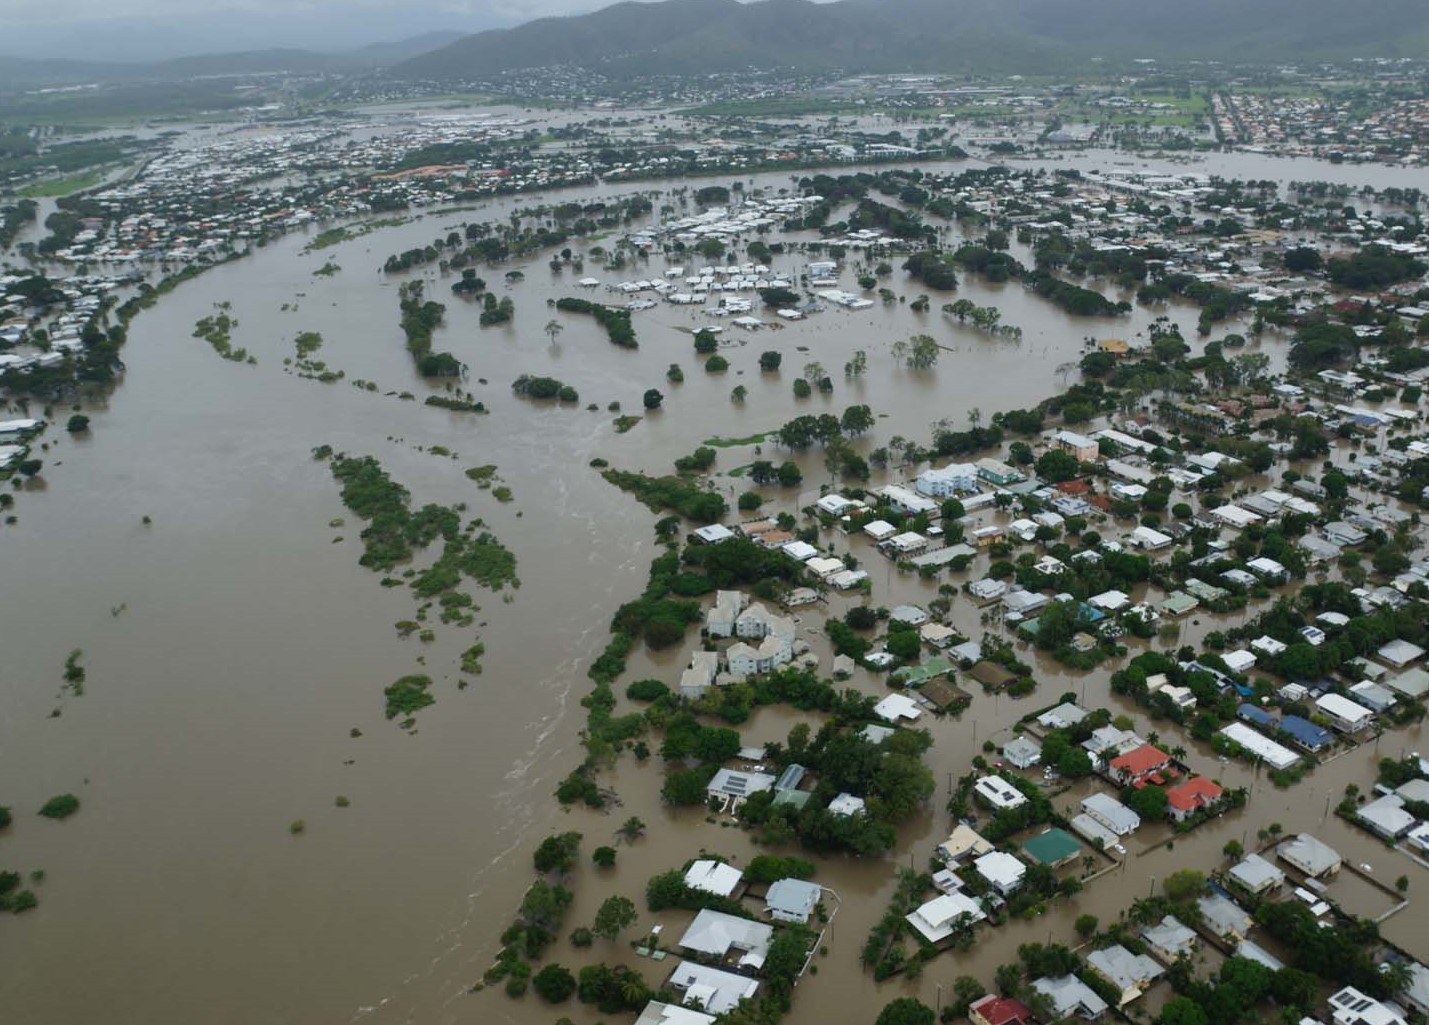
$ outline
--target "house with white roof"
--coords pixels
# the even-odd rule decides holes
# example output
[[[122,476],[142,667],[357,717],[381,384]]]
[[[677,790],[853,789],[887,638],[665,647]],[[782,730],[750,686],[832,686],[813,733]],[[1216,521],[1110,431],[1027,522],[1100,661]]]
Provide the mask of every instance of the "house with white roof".
[[[1327,693],[1316,700],[1316,707],[1325,717],[1333,728],[1342,733],[1353,734],[1361,732],[1370,726],[1374,719],[1373,713],[1367,708],[1339,694]]]
[[[973,790],[976,795],[997,811],[1016,808],[1026,803],[1028,799],[1022,791],[1000,776],[989,775],[976,779]]]
[[[886,696],[875,705],[873,710],[876,715],[886,721],[896,723],[902,720],[913,721],[919,718],[922,713],[920,708],[916,701],[902,693],[893,693]]]
[[[1170,546],[1173,540],[1170,536],[1143,525],[1135,528],[1129,536],[1130,543],[1139,548],[1149,551],[1159,550]]]
[[[1164,963],[1168,965],[1172,964],[1181,957],[1190,957],[1195,951],[1198,941],[1198,934],[1169,913],[1158,923],[1146,926],[1142,929],[1140,936],[1152,953]]]
[[[1089,968],[1111,982],[1120,992],[1119,1006],[1123,1007],[1139,998],[1148,986],[1164,973],[1164,969],[1156,961],[1144,954],[1134,954],[1120,943],[1094,952],[1085,957]]]
[[[1032,988],[1050,1000],[1057,1019],[1075,1017],[1090,1021],[1099,1020],[1105,1013],[1109,1005],[1093,990],[1074,975],[1067,975],[1058,978],[1044,977],[1033,981]]]
[[[972,898],[961,893],[941,894],[904,917],[922,936],[932,943],[937,943],[953,934],[958,927],[971,925],[986,918],[986,914],[979,903]]]
[[[892,524],[884,520],[874,520],[864,525],[862,529],[864,533],[875,541],[882,541],[893,536],[897,533],[897,528]]]
[[[1229,871],[1229,878],[1249,894],[1257,896],[1285,884],[1285,874],[1269,861],[1255,853],[1249,853]]]
[[[717,1016],[674,1004],[656,1001],[649,1001],[633,1025],[714,1025]]]
[[[1197,899],[1197,904],[1205,927],[1218,937],[1234,945],[1244,939],[1254,925],[1254,919],[1248,912],[1233,901],[1217,892]]]
[[[1137,813],[1108,794],[1096,792],[1083,799],[1080,803],[1081,810],[1120,838],[1129,835],[1141,826],[1141,819]]]
[[[775,775],[759,772],[750,772],[721,768],[715,774],[707,785],[707,793],[710,798],[722,801],[727,810],[732,811],[736,809],[752,794],[772,789],[776,780]]]
[[[1329,1002],[1334,1025],[1407,1025],[1403,1016],[1389,1006],[1352,987],[1345,987],[1331,996]]]
[[[842,792],[830,801],[827,809],[831,814],[842,817],[848,817],[866,813],[866,803],[863,798],[855,796],[847,792]]]
[[[819,884],[803,880],[789,878],[776,881],[769,886],[765,899],[765,910],[775,921],[806,923],[815,910],[822,896],[822,888]]]
[[[734,1009],[741,1000],[752,998],[759,987],[759,980],[689,961],[682,961],[676,967],[668,982],[668,986],[681,996],[683,1002],[697,1005],[702,1011],[722,1015]]]
[[[684,950],[706,955],[722,961],[731,961],[740,967],[761,968],[767,955],[774,933],[772,926],[709,909],[702,909],[676,944]]]
[[[1333,848],[1309,834],[1301,833],[1280,843],[1276,849],[1277,856],[1308,877],[1317,879],[1338,874],[1343,860]]]
[[[1020,887],[1028,867],[1019,859],[1008,853],[1000,851],[993,851],[974,860],[973,865],[976,872],[1005,897]]]
[[[691,888],[729,898],[742,880],[742,872],[734,866],[711,859],[702,859],[694,862],[685,873],[685,884]]]

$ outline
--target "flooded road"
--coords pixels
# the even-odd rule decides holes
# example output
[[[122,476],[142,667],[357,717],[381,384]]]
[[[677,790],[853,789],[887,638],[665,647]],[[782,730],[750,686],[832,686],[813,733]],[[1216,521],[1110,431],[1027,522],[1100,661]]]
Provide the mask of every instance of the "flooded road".
[[[516,301],[515,322],[487,330],[435,271],[388,277],[377,272],[386,256],[538,201],[529,196],[422,219],[312,254],[293,236],[185,285],[132,324],[125,379],[81,440],[50,428],[43,487],[16,496],[17,525],[0,531],[5,670],[0,676],[0,799],[16,816],[0,847],[4,867],[45,870],[38,910],[0,927],[0,991],[11,1019],[30,1025],[75,1023],[549,1022],[558,1013],[534,1000],[464,992],[480,978],[530,876],[529,850],[547,831],[580,829],[589,852],[633,814],[651,825],[606,875],[582,863],[568,925],[584,923],[610,891],[641,899],[647,879],[707,849],[744,861],[756,851],[744,834],[693,811],[661,808],[658,772],[625,759],[605,779],[624,803],[610,814],[559,811],[550,793],[578,761],[587,665],[604,645],[611,612],[644,585],[655,518],[588,468],[591,458],[658,473],[711,436],[749,436],[802,414],[867,402],[881,418],[860,452],[900,435],[926,441],[933,421],[1032,405],[1077,378],[1058,369],[1080,357],[1086,335],[1132,337],[1153,319],[1144,309],[1115,322],[1071,319],[1014,285],[990,287],[966,276],[958,296],[997,305],[1022,342],[989,339],[940,315],[894,306],[824,313],[775,331],[723,333],[729,372],[706,375],[687,334],[708,319],[665,304],[635,317],[640,349],[615,349],[589,318],[556,314],[547,301],[578,293],[572,271],[553,277],[543,254],[524,267],[525,281],[492,288]],[[1106,690],[1109,670],[1069,676],[1044,663],[1036,695],[1022,701],[979,694],[963,717],[930,723],[937,796],[901,833],[895,859],[822,863],[818,879],[843,897],[819,974],[801,982],[790,1023],[867,1019],[905,990],[931,1003],[957,973],[984,979],[1027,940],[1070,940],[1072,917],[1088,909],[1107,922],[1149,883],[1188,863],[1211,868],[1224,841],[1273,822],[1316,831],[1351,857],[1429,885],[1406,860],[1321,813],[1326,799],[1373,776],[1372,752],[1343,757],[1286,793],[1259,781],[1248,808],[1097,883],[1049,918],[1005,925],[970,955],[940,957],[917,983],[875,983],[856,963],[867,930],[884,913],[899,862],[921,866],[948,828],[945,786],[986,739],[1005,741],[1019,716],[1070,689],[1157,728]],[[396,635],[415,602],[358,565],[360,524],[343,509],[327,466],[309,455],[320,444],[377,457],[418,503],[467,503],[517,555],[522,586],[510,602],[480,591],[476,629],[437,626],[432,644]],[[469,387],[491,412],[483,417],[428,408],[397,325],[398,283],[419,276],[448,313],[433,342],[470,365]],[[409,734],[382,719],[382,687],[415,670],[433,674],[437,700]],[[222,361],[191,331],[225,300],[239,322],[232,339],[258,358],[256,367]],[[282,372],[298,331],[322,332],[321,358],[348,380],[325,385]],[[554,375],[580,391],[579,406],[543,406],[514,398],[509,384],[520,373]],[[931,600],[937,584],[903,576],[859,552],[874,573],[876,604]],[[925,331],[948,347],[935,371],[915,376],[893,360],[891,343]],[[804,505],[829,478],[818,454],[805,455],[802,495],[771,493],[770,512]],[[623,436],[613,432],[608,402],[635,414],[647,387],[665,392],[665,405]],[[622,684],[648,675],[673,680],[686,652],[634,655]],[[818,360],[836,381],[833,396],[794,400],[790,381]],[[476,633],[486,642],[485,672],[459,692],[454,664]],[[777,739],[800,717],[766,709],[745,726],[747,742]],[[462,470],[493,462],[515,498],[507,505],[475,487]],[[1193,749],[1191,764],[1231,785],[1254,782],[1248,769]],[[64,658],[81,647],[89,675],[82,698],[59,695]],[[49,795],[76,793],[83,810],[62,824],[33,815]],[[1426,950],[1423,917],[1397,915],[1386,934]],[[664,273],[661,257],[618,275],[587,262],[585,272],[607,282]],[[839,370],[857,349],[868,351],[868,374],[847,384]],[[977,611],[960,595],[951,620],[981,637]],[[765,348],[784,353],[781,374],[761,375],[756,360]],[[723,472],[755,457],[750,447],[719,450]],[[1195,309],[1167,310],[1194,338]],[[608,961],[632,957],[623,942],[596,951]],[[804,256],[778,257],[776,269],[798,272]],[[1381,742],[1416,749],[1417,730]],[[854,685],[882,694],[882,681],[860,674]],[[671,361],[685,368],[684,384],[666,384]],[[575,1005],[561,1010],[584,1024],[597,1016]],[[312,274],[329,259],[344,269],[330,278]],[[743,407],[728,399],[736,383],[750,391]],[[554,317],[564,326],[553,343],[543,328]],[[573,961],[564,938],[548,956]]]

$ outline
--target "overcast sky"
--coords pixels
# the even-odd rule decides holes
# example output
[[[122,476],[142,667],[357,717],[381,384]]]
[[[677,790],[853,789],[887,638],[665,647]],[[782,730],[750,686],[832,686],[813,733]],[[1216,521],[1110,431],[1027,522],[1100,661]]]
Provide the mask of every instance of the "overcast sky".
[[[0,0],[0,24],[69,23],[116,19],[160,17],[192,21],[223,12],[249,14],[290,14],[300,11],[332,13],[350,19],[375,14],[387,14],[414,6],[399,0],[229,0],[210,2],[204,0]],[[601,0],[442,0],[417,6],[449,15],[454,22],[467,21],[512,23],[549,15],[576,13],[607,5]]]
[[[584,13],[608,5],[615,0],[0,0],[0,55],[111,61],[146,61],[186,55],[284,47],[304,48],[331,52],[404,39],[434,31],[472,32],[510,26],[544,16]]]

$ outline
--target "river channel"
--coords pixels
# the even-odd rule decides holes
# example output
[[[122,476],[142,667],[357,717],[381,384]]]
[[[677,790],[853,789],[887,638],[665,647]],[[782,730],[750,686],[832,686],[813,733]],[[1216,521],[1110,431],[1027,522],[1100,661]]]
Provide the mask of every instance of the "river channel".
[[[707,849],[744,861],[755,851],[743,833],[659,806],[657,771],[626,759],[607,778],[624,803],[610,815],[560,811],[550,793],[578,761],[587,665],[604,644],[611,612],[642,587],[653,548],[652,515],[587,467],[593,457],[658,474],[710,436],[750,436],[799,415],[867,402],[880,419],[861,451],[899,435],[926,440],[934,421],[1030,405],[1062,388],[1087,336],[1135,336],[1155,315],[1139,308],[1119,322],[1072,319],[1020,288],[966,280],[958,295],[999,307],[1022,341],[993,340],[940,315],[894,306],[824,312],[776,331],[723,333],[729,372],[706,375],[688,336],[706,317],[666,304],[636,315],[639,350],[615,349],[589,319],[554,313],[547,300],[579,294],[572,271],[553,276],[544,253],[524,268],[525,281],[493,287],[516,302],[514,323],[486,329],[434,270],[389,278],[378,270],[388,255],[540,201],[530,195],[417,219],[313,254],[293,235],[183,286],[132,324],[124,378],[83,439],[50,428],[43,484],[16,496],[17,524],[0,532],[4,669],[0,674],[0,798],[17,816],[0,846],[2,867],[45,871],[38,910],[0,926],[0,987],[7,1020],[24,1025],[373,1022],[595,1021],[593,1012],[465,992],[481,975],[530,875],[529,849],[555,828],[582,830],[588,851],[633,813],[651,825],[648,838],[623,847],[613,880],[578,868],[570,923],[586,921],[611,889],[640,899],[646,879]],[[885,909],[899,859],[922,864],[946,831],[945,782],[986,738],[1001,739],[1029,704],[978,695],[968,714],[930,724],[938,792],[928,811],[901,831],[896,858],[824,863],[817,878],[842,898],[818,973],[800,983],[789,1022],[870,1021],[885,1002],[907,991],[931,1004],[957,973],[984,979],[1028,939],[1072,939],[1071,919],[1087,909],[1107,920],[1176,866],[1213,866],[1223,843],[1275,821],[1312,830],[1389,878],[1417,868],[1323,813],[1347,782],[1372,779],[1371,751],[1346,756],[1287,792],[1198,750],[1189,760],[1229,785],[1256,784],[1249,807],[1168,850],[1138,858],[1049,917],[1007,926],[970,955],[939,958],[919,982],[874,984],[856,960],[865,935]],[[459,692],[453,665],[474,631],[438,626],[435,642],[399,638],[392,624],[412,616],[413,599],[358,564],[360,525],[341,505],[327,466],[309,453],[317,445],[376,457],[420,502],[467,503],[517,555],[522,585],[510,601],[479,592],[485,672]],[[419,275],[449,311],[434,343],[466,362],[485,416],[427,408],[398,326],[398,283]],[[426,659],[438,696],[409,733],[383,719],[382,688]],[[257,357],[257,366],[222,361],[191,331],[220,302],[232,302],[233,341]],[[1082,677],[1040,665],[1037,703],[1069,690],[1137,717],[1107,692],[1107,669]],[[321,331],[320,357],[349,380],[326,385],[283,372],[295,333]],[[933,598],[936,585],[888,571],[875,554],[844,538],[874,571],[877,604]],[[554,375],[580,390],[579,406],[538,406],[513,397],[509,384],[520,373]],[[916,376],[893,360],[891,343],[925,331],[947,347],[936,370]],[[1321,178],[1327,165],[1257,158],[1238,172],[1251,177]],[[833,396],[795,401],[789,382],[816,359],[836,380]],[[645,388],[661,388],[666,403],[625,435],[614,433],[607,402],[637,413]],[[627,679],[677,677],[688,649],[632,658]],[[798,716],[766,709],[744,727],[747,744],[782,738]],[[515,499],[503,505],[463,476],[464,468],[494,463]],[[771,492],[770,510],[798,508],[830,478],[813,453],[800,497]],[[1429,951],[1423,916],[1399,915],[1385,926],[1395,940]],[[62,664],[79,647],[89,673],[83,697],[60,695]],[[78,794],[83,810],[62,824],[33,815],[50,794]],[[602,282],[664,273],[661,255],[625,274],[585,265]],[[856,349],[868,351],[867,375],[846,384],[839,369]],[[780,375],[760,375],[756,358],[766,348],[784,353]],[[959,597],[953,622],[980,636],[976,610]],[[749,447],[719,450],[719,471],[755,458]],[[1173,306],[1169,313],[1194,338],[1195,309]],[[828,664],[817,612],[802,624]],[[1417,731],[1386,736],[1394,752],[1420,744]],[[624,184],[573,195],[624,195],[646,187]],[[788,174],[755,178],[755,187],[788,188]],[[1285,344],[1267,334],[1265,350],[1280,367]],[[795,274],[806,257],[794,253],[774,265]],[[684,384],[666,384],[669,363],[684,367]],[[329,259],[343,268],[330,278],[312,274]],[[853,684],[881,694],[882,682],[862,675]],[[895,290],[912,299],[920,289],[895,277]],[[737,383],[749,389],[743,407],[728,398]],[[543,327],[554,316],[564,327],[553,342]],[[564,939],[550,956],[571,961]]]

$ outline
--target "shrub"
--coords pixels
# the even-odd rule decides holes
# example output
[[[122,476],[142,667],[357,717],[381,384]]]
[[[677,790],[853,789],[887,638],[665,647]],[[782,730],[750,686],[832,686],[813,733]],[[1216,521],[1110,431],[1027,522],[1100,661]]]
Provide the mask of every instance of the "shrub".
[[[592,855],[592,860],[595,865],[602,868],[610,868],[614,866],[616,862],[616,851],[613,847],[607,846],[602,846],[595,849]]]
[[[80,804],[79,800],[75,795],[67,793],[52,797],[39,809],[39,814],[45,817],[58,820],[66,819],[78,811]]]
[[[661,681],[652,679],[643,679],[631,683],[626,689],[626,697],[631,700],[646,701],[655,701],[671,693],[670,688]]]
[[[549,1003],[560,1003],[566,1001],[575,993],[576,981],[570,970],[558,964],[549,964],[542,968],[531,980],[532,987],[541,998]]]
[[[568,872],[574,865],[577,851],[582,834],[573,831],[550,836],[543,840],[533,855],[533,864],[536,871],[543,874],[555,871]]]

